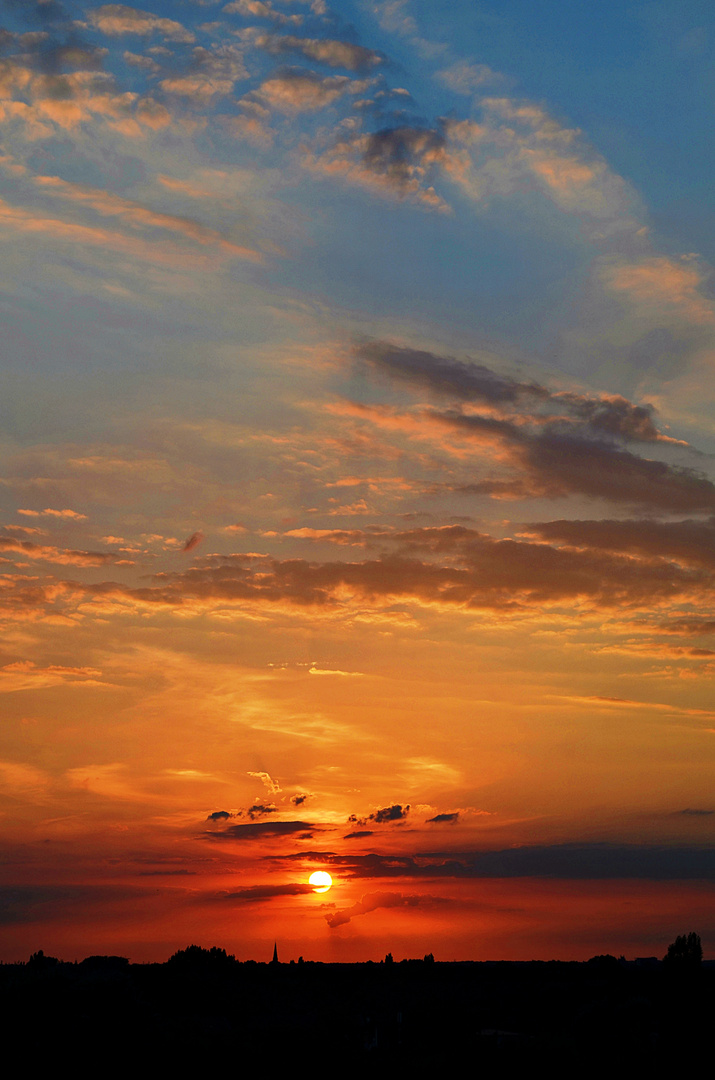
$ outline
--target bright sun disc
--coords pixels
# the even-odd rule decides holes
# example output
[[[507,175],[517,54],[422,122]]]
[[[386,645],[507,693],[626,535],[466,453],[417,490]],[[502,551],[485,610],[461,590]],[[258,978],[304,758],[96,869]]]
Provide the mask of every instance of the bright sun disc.
[[[326,871],[315,871],[309,878],[309,884],[313,886],[316,893],[323,893],[328,891],[332,885],[332,878]]]

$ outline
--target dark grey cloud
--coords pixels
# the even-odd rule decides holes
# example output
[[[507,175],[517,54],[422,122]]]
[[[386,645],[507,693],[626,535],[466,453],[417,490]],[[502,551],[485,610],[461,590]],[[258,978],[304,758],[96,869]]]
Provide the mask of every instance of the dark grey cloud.
[[[694,617],[681,617],[662,622],[658,624],[657,628],[660,632],[691,636],[707,636],[715,634],[715,620],[713,619]]]
[[[310,838],[314,832],[321,831],[320,827],[301,821],[270,821],[247,824],[236,824],[218,832],[207,832],[202,835],[213,841],[250,841],[283,837],[297,834],[306,839]]]
[[[278,812],[278,808],[272,804],[267,805],[263,804],[254,804],[246,810],[247,816],[253,819]]]
[[[216,900],[244,903],[265,902],[279,896],[290,896],[307,894],[315,891],[312,885],[305,883],[286,883],[288,884],[266,885],[256,886],[219,893],[212,898]]]
[[[374,835],[374,832],[370,830],[359,830],[348,833],[342,839],[358,839],[368,837]]]
[[[197,872],[186,869],[157,869],[159,870],[141,871],[139,872],[139,876],[195,876]]]
[[[551,412],[563,422],[580,421],[596,435],[609,436],[627,441],[654,442],[666,439],[654,424],[655,408],[651,405],[638,405],[619,395],[590,395],[567,391],[552,391],[534,381],[524,382],[496,372],[482,364],[464,361],[402,346],[381,340],[363,340],[355,345],[355,356],[369,368],[440,396],[465,401],[480,402],[499,407],[527,406],[546,409],[545,414],[537,414],[540,421]]]
[[[405,820],[410,809],[410,805],[393,804],[393,805],[380,809],[374,813],[369,815],[369,819],[379,824]]]
[[[594,431],[617,437],[627,441],[653,442],[664,438],[654,424],[655,408],[651,405],[639,406],[618,395],[599,397],[592,397],[565,392],[554,395],[554,403],[564,403],[579,418],[586,421]]]
[[[453,824],[457,822],[459,818],[459,812],[454,812],[452,813],[441,813],[430,819],[427,819],[427,823],[436,823],[441,824],[445,823],[449,824]]]
[[[566,494],[577,493],[638,506],[646,506],[672,513],[715,510],[715,485],[703,474],[691,468],[670,465],[658,460],[641,458],[629,451],[593,440],[566,435],[547,433],[541,436],[525,437],[520,441],[524,452],[524,463],[547,491],[551,488]]]
[[[210,814],[207,818],[207,820],[212,821],[224,821],[230,819],[233,815],[226,811],[217,811]]]
[[[698,817],[715,815],[715,811],[711,809],[687,808],[679,812],[681,815]]]
[[[16,55],[23,64],[49,75],[58,75],[67,70],[99,71],[103,69],[107,49],[87,41],[63,5],[52,0],[43,3],[36,0],[4,0],[0,6],[15,24],[17,32],[5,27],[1,32],[0,51]],[[21,32],[27,26],[41,28],[28,32]]]
[[[661,558],[671,558],[682,563],[715,569],[715,517],[706,521],[688,520],[665,522],[648,519],[622,520],[559,520],[529,524],[526,528],[527,533],[548,540],[579,547],[634,553],[639,555]]]
[[[642,456],[622,446],[623,442],[668,445],[679,442],[657,430],[653,406],[636,404],[619,395],[594,395],[550,390],[540,385],[497,373],[486,366],[375,340],[366,340],[355,345],[356,360],[365,367],[454,402],[454,406],[428,409],[422,414],[433,430],[435,423],[481,446],[494,446],[501,462],[496,475],[453,486],[453,490],[495,497],[559,497],[583,495],[653,511],[676,513],[715,511],[715,485],[704,473],[692,468]],[[465,402],[489,407],[486,416],[464,408]],[[380,423],[382,415],[362,406],[365,418]]]
[[[307,852],[303,854],[330,867],[338,867],[355,879],[406,878],[509,878],[530,877],[583,880],[592,879],[709,880],[715,879],[715,847],[674,845],[635,845],[608,843],[568,843],[548,846],[528,846],[488,852],[431,852],[409,855],[380,854],[352,855]]]
[[[304,804],[308,798],[308,794],[297,794],[292,796],[290,800],[293,805],[297,807]]]
[[[547,399],[550,395],[545,388],[533,383],[521,383],[507,376],[500,375],[482,365],[438,356],[429,352],[393,345],[384,341],[368,340],[355,345],[355,356],[375,371],[383,372],[403,381],[428,389],[437,394],[459,399],[511,405],[524,398]]]
[[[350,815],[347,822],[359,825],[364,825],[371,821],[377,824],[384,824],[404,821],[409,813],[410,808],[409,804],[404,806],[401,804],[394,804],[387,807],[381,808],[366,817],[361,818],[356,815]]]
[[[382,129],[368,135],[363,151],[363,162],[367,169],[387,180],[397,189],[406,191],[415,181],[417,173],[421,174],[444,157],[445,139],[441,131],[424,127],[401,126]]]
[[[315,862],[325,862],[336,857],[336,853],[331,851],[318,851],[311,849],[304,849],[300,851],[276,855],[267,855],[263,857],[265,861],[280,864],[286,861],[291,862],[301,860],[311,860]]]
[[[502,447],[509,455],[509,464],[525,474],[519,481],[525,494],[552,497],[580,494],[620,503],[674,513],[715,510],[715,485],[701,472],[688,467],[671,465],[659,460],[644,458],[611,443],[550,428],[533,431],[514,422],[462,413],[456,410],[430,411],[426,415],[449,428],[480,440],[487,439]],[[491,487],[498,492],[499,484],[489,480],[485,483],[460,485],[463,492],[489,493]]]
[[[212,603],[286,603],[300,607],[339,605],[348,591],[368,601],[401,598],[421,603],[501,610],[522,610],[552,602],[588,602],[604,607],[653,605],[661,600],[691,602],[707,595],[715,585],[715,575],[705,567],[681,566],[664,560],[635,559],[630,555],[595,549],[583,550],[511,539],[499,540],[460,525],[437,529],[416,529],[395,535],[397,542],[441,560],[434,561],[397,554],[356,562],[261,559],[258,565],[250,556],[211,557],[184,572],[155,575],[155,585],[133,589],[112,581],[94,584],[68,582],[65,587],[75,595],[80,591],[95,597],[122,597],[146,604],[188,608]]]

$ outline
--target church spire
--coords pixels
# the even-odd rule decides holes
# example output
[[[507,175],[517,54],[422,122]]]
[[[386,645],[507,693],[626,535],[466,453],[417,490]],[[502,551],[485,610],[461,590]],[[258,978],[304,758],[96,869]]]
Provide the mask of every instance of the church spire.
[[[272,962],[273,964],[277,964],[279,963],[277,950],[277,942],[274,942],[274,949]]]

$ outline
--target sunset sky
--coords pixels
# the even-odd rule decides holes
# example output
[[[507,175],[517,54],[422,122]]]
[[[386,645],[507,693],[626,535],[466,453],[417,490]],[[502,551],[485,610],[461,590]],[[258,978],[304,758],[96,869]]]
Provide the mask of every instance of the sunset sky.
[[[191,943],[222,946],[241,959],[298,959],[351,961],[432,954],[439,960],[662,955],[676,934],[697,931],[713,956],[715,674],[715,197],[715,10],[710,0],[150,0],[148,8],[67,0],[4,0],[0,5],[0,300],[2,304],[0,605],[1,821],[0,960],[26,959],[37,948],[69,960],[100,952],[158,961]],[[332,890],[316,895],[307,879],[317,869],[333,875]]]

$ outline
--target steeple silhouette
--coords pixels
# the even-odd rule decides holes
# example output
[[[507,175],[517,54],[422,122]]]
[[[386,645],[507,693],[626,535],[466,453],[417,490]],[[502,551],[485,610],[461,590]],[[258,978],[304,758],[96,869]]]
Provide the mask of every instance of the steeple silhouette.
[[[279,963],[277,950],[277,942],[274,942],[274,949],[272,962],[273,964],[277,964]]]

